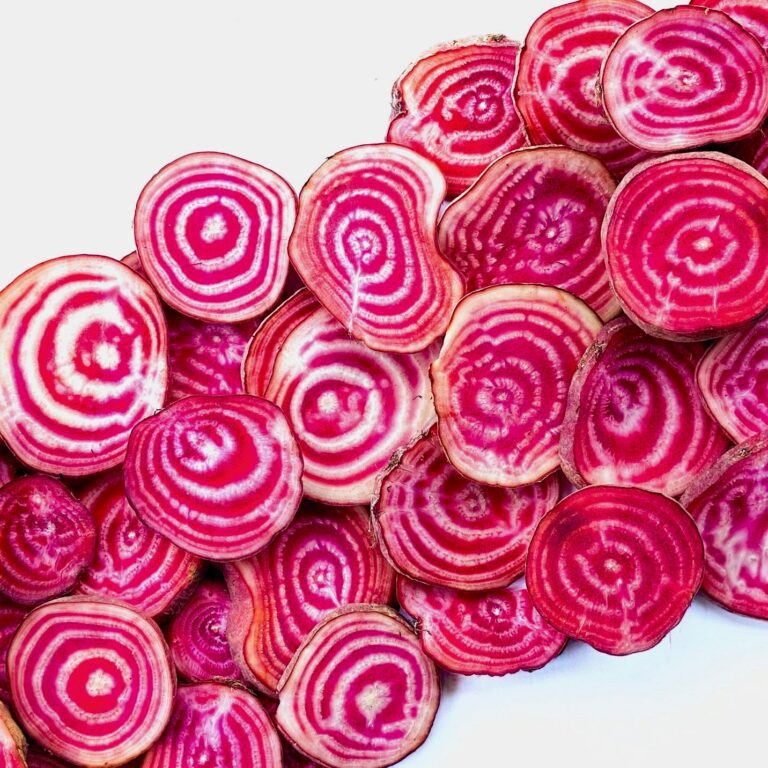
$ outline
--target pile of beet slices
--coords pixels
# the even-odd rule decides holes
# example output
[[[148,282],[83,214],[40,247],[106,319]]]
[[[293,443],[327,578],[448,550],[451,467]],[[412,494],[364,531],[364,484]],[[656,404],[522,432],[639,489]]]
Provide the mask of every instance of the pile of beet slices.
[[[763,0],[713,0],[657,12],[635,0],[581,0],[553,8],[535,22],[522,46],[500,35],[456,41],[428,51],[397,80],[387,141],[342,149],[324,162],[297,195],[282,177],[263,166],[216,151],[187,155],[162,168],[145,187],[135,208],[135,252],[121,260],[80,254],[38,263],[0,291],[0,695],[0,768],[80,766],[384,768],[418,748],[430,731],[440,699],[440,673],[501,675],[540,669],[574,640],[616,656],[650,649],[678,625],[699,589],[730,611],[768,620],[768,179],[768,135],[768,8]]]

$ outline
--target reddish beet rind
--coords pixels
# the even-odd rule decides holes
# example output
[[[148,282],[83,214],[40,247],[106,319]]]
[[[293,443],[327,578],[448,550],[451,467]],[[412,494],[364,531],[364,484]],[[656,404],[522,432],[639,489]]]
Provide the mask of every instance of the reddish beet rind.
[[[27,744],[24,735],[14,720],[9,711],[4,704],[0,703],[0,768],[34,768],[33,764],[26,761]]]
[[[6,598],[0,597],[0,699],[8,705],[10,701],[10,687],[6,661],[7,651],[13,636],[29,611],[28,607],[16,604]]]
[[[724,12],[757,38],[764,47],[768,47],[768,4],[763,0],[695,0],[691,5],[699,6]]]
[[[21,466],[6,447],[0,443],[0,487],[1,487],[17,477],[23,471]]]

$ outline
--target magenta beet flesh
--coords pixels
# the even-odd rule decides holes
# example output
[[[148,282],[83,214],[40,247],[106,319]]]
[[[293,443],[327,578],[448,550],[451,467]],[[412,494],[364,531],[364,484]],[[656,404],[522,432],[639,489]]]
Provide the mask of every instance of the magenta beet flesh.
[[[721,11],[725,13],[756,37],[764,47],[768,47],[768,4],[763,0],[696,0],[689,4]]]
[[[0,487],[8,483],[16,477],[22,472],[22,467],[4,445],[0,442]]]
[[[14,603],[4,597],[0,597],[0,699],[8,705],[10,701],[10,686],[6,661],[7,651],[14,634],[30,610],[29,606],[22,606]]]

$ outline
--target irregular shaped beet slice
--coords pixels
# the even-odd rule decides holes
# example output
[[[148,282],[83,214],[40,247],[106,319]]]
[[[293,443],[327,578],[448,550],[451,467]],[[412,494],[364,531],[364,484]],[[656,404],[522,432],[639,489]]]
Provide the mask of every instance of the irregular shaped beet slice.
[[[512,152],[491,165],[465,194],[448,206],[440,220],[438,240],[441,249],[462,275],[469,290],[502,283],[538,283],[562,288],[580,297],[605,320],[619,313],[619,306],[609,284],[600,237],[601,225],[616,184],[604,165],[589,155],[562,147],[536,147]]]
[[[430,369],[440,439],[451,462],[463,475],[478,482],[511,487],[532,484],[557,469],[559,432],[565,411],[568,386],[583,353],[602,327],[599,318],[584,302],[560,289],[536,285],[498,285],[469,294],[457,306],[439,356]]]
[[[399,761],[419,747],[427,737],[437,710],[440,694],[438,673],[433,663],[422,651],[419,641],[406,622],[393,611],[383,606],[352,606],[340,610],[319,624],[298,650],[280,683],[276,722],[283,733],[300,751],[329,768],[384,768]]]
[[[558,501],[558,478],[554,475],[535,484],[515,489],[485,486],[464,477],[450,464],[440,443],[436,425],[396,454],[381,477],[372,503],[372,516],[383,552],[398,571],[413,579],[462,590],[484,590],[506,586],[523,573],[528,544],[538,521]]]
[[[436,246],[437,213],[445,195],[445,182],[437,166],[410,149],[393,144],[378,144],[347,148],[328,159],[311,177],[300,193],[298,218],[289,245],[292,264],[305,284],[354,337],[373,349],[406,353],[425,349],[445,331],[452,309],[463,293],[462,280]]]
[[[746,324],[768,308],[768,230],[764,227],[768,212],[768,180],[744,163],[715,151],[668,156],[650,161],[631,171],[619,185],[606,214],[602,233],[610,278],[622,307],[635,323],[652,335],[678,340],[715,338]]]
[[[26,759],[27,745],[24,735],[14,720],[8,709],[4,704],[0,703],[0,768],[34,768],[34,763],[28,763]]]
[[[453,196],[462,192],[477,178],[487,165],[509,151],[525,146],[528,142],[512,93],[520,45],[502,35],[489,35],[455,41],[437,46],[424,54],[402,74],[393,87],[392,116],[386,140],[411,148],[434,161],[445,176],[449,195]]]
[[[235,560],[255,554],[292,520],[301,498],[302,457],[295,437],[281,411],[266,400],[248,395],[198,396],[183,398],[137,426],[131,436],[124,469],[126,495],[131,505],[148,526],[191,554],[217,561]]]
[[[526,582],[535,606],[550,624],[570,637],[587,642],[597,650],[614,655],[624,655],[652,648],[681,620],[701,583],[703,564],[703,545],[695,523],[678,502],[666,496],[639,488],[597,485],[585,488],[570,495],[545,516],[537,528],[529,548],[526,570]]]
[[[122,765],[148,749],[161,735],[170,717],[175,691],[175,678],[167,646],[157,625],[121,603],[101,598],[74,596],[52,601],[36,608],[27,616],[12,641],[8,653],[8,668],[14,705],[25,731],[40,744],[62,758],[80,765]]]
[[[756,37],[764,47],[768,47],[768,4],[763,0],[696,0],[689,4],[722,11]]]
[[[614,127],[631,144],[651,152],[671,152],[717,142],[730,142],[748,135],[760,127],[768,112],[768,55],[757,39],[724,13],[693,6],[679,6],[657,12],[633,25],[617,40],[603,63],[600,80],[604,107]]]
[[[22,468],[15,458],[1,442],[0,444],[0,487],[8,483],[22,473]]]
[[[14,454],[27,465],[41,471],[80,477],[107,469],[122,463],[131,427],[161,407],[167,390],[167,331],[160,303],[150,286],[122,263],[103,256],[67,256],[44,262],[28,270],[0,292],[0,434]]]
[[[10,703],[10,686],[6,661],[7,651],[13,636],[30,609],[12,602],[6,598],[0,596],[0,699],[7,704]]]

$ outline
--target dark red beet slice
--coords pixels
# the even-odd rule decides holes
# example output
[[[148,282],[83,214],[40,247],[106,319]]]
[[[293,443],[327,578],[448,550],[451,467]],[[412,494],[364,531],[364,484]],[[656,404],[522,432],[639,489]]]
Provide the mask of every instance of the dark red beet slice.
[[[439,441],[436,426],[396,454],[379,481],[372,507],[372,514],[383,551],[398,571],[413,579],[462,590],[483,590],[506,586],[523,573],[528,544],[538,521],[558,501],[558,479],[555,474],[538,483],[517,489],[498,488],[479,484],[464,477],[450,464]]]
[[[473,292],[462,300],[455,311],[441,351],[431,370],[435,407],[438,415],[439,437],[452,464],[466,477],[489,484],[513,487],[534,483],[557,469],[559,433],[565,410],[568,385],[582,355],[602,327],[598,317],[579,299],[559,289],[536,285],[499,285]]]
[[[8,483],[19,475],[22,471],[21,465],[16,460],[4,445],[0,442],[0,487]]]
[[[580,297],[605,320],[618,314],[619,306],[609,284],[600,237],[601,224],[616,184],[601,162],[588,155],[562,147],[535,147],[510,153],[489,166],[472,187],[445,210],[439,224],[439,244],[442,251],[463,275],[469,291],[501,283],[538,283],[562,288]]]
[[[748,135],[760,127],[768,112],[768,56],[758,40],[724,13],[693,6],[680,6],[657,12],[629,28],[616,42],[603,63],[601,85],[604,107],[614,127],[626,140],[638,147],[652,152],[670,152],[717,142],[730,142]]]
[[[450,42],[431,49],[403,73],[393,87],[392,119],[387,136],[388,141],[407,146],[434,161],[445,176],[449,195],[460,194],[477,178],[487,165],[504,154],[528,143],[512,94],[520,46],[502,35],[489,35]]]
[[[198,396],[183,398],[137,426],[132,433],[125,462],[125,490],[129,502],[148,526],[191,554],[217,561],[240,559],[255,554],[292,520],[301,498],[302,457],[291,429],[281,411],[266,400],[248,395]]]
[[[309,757],[331,768],[384,768],[399,761],[419,747],[427,737],[439,704],[440,691],[438,673],[433,663],[422,651],[419,641],[408,625],[393,611],[382,606],[355,606],[340,610],[319,624],[298,650],[281,681],[276,721],[284,735]]]
[[[702,581],[703,545],[694,521],[676,501],[660,494],[637,488],[598,485],[585,488],[570,495],[545,516],[537,528],[530,545],[526,569],[526,581],[535,606],[549,623],[572,638],[585,641],[600,651],[615,655],[624,655],[652,648],[682,619]]]
[[[764,47],[768,47],[768,4],[763,0],[696,0],[690,4],[724,12],[757,38]]]
[[[7,649],[16,631],[29,611],[28,607],[16,604],[3,597],[0,597],[0,700],[6,703],[10,703],[10,687],[6,662]]]
[[[445,195],[445,182],[436,165],[409,149],[391,143],[348,148],[331,157],[313,174],[300,193],[297,222],[289,243],[290,259],[304,283],[353,336],[375,350],[411,352],[425,349],[445,331],[453,308],[463,292],[462,280],[436,246],[437,213]]]
[[[4,704],[0,703],[0,768],[34,768],[33,764],[26,761],[27,744],[24,735],[14,720],[9,711]]]
[[[627,315],[647,332],[660,337],[683,340],[713,338],[739,328],[768,309],[768,231],[764,225],[768,215],[768,181],[746,164],[720,153],[704,152],[676,155],[653,160],[638,167],[624,178],[611,202],[603,225],[603,241],[606,249],[608,270],[614,289]]]

